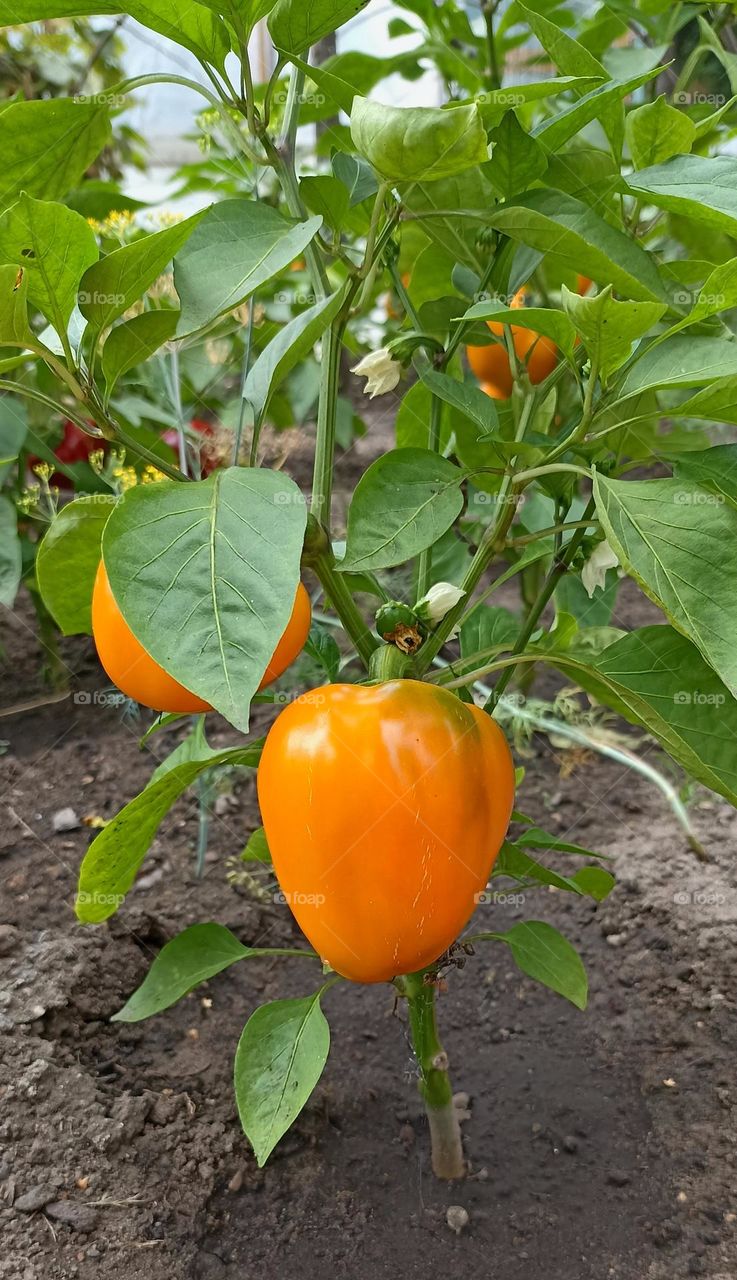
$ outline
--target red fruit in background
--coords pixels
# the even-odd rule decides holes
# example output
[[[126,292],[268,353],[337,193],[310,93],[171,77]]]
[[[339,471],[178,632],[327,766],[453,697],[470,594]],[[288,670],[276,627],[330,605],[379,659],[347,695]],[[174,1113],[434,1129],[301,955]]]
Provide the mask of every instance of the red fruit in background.
[[[64,435],[53,451],[55,456],[60,462],[71,464],[87,461],[91,453],[106,450],[106,440],[90,435],[68,419],[63,422]],[[48,483],[62,489],[72,489],[73,481],[61,472],[54,472]],[[31,469],[43,460],[34,455],[28,460]]]

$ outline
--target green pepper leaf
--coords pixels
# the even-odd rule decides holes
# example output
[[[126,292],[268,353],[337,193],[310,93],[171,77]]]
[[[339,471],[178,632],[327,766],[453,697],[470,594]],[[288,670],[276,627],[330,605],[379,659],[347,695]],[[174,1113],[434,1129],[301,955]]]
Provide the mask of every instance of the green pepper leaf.
[[[278,1142],[302,1110],[319,1080],[329,1053],[330,1041],[329,1026],[320,1007],[321,990],[311,997],[276,1001],[262,1006],[252,1014],[241,1035],[235,1058],[235,1095],[242,1127],[253,1147],[259,1167],[263,1166]]]

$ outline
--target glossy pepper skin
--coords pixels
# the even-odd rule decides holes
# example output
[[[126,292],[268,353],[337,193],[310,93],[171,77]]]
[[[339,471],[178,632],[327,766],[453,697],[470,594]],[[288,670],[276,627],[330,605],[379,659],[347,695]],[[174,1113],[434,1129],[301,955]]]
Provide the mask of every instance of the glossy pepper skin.
[[[266,739],[258,774],[259,803],[277,878],[298,923],[317,952],[338,974],[355,981],[372,984],[423,968],[443,954],[472,915],[506,833],[513,803],[514,766],[502,729],[486,714],[438,687],[409,679],[372,686],[327,685],[295,701],[278,716]]]
[[[114,597],[104,565],[101,561],[96,574],[92,605],[93,634],[100,662],[111,681],[127,696],[142,704],[158,711],[195,713],[210,711],[212,707],[188,690],[164,670],[147,652],[128,626]],[[308,592],[299,583],[291,618],[275,650],[259,687],[264,687],[278,678],[295,659],[303,647],[308,635],[311,621],[311,607]]]

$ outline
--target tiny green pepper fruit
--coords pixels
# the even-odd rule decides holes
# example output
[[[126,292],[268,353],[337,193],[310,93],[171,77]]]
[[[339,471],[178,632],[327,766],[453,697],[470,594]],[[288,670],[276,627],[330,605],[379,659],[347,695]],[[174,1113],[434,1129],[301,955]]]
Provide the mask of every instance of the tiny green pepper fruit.
[[[420,648],[423,638],[423,630],[413,609],[404,603],[397,601],[388,601],[379,608],[375,617],[376,631],[387,642],[393,644],[404,653],[411,655]]]

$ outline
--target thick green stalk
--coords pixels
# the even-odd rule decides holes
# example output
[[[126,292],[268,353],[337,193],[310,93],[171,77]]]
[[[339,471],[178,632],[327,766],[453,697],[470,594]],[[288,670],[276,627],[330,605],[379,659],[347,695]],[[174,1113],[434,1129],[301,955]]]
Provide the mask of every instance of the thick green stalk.
[[[448,1058],[439,1038],[436,1019],[435,1002],[436,987],[434,982],[424,982],[425,975],[421,972],[404,976],[397,984],[407,999],[411,1034],[420,1072],[419,1089],[424,1101],[430,1129],[433,1173],[438,1177],[447,1180],[462,1179],[466,1173],[458,1112],[453,1102],[453,1094],[448,1068]]]
[[[339,317],[325,333],[322,343],[319,398],[316,428],[316,436],[311,503],[311,513],[325,529],[330,529],[338,388],[344,323]]]
[[[516,511],[518,492],[515,485],[515,478],[511,470],[503,479],[496,499],[499,511],[496,521],[487,531],[481,542],[460,586],[464,595],[442,620],[424,644],[417,657],[418,671],[422,674],[430,665],[452,633],[455,626],[468,604],[468,599],[497,553],[502,548]],[[530,394],[525,402],[515,436],[517,442],[523,438],[535,404],[534,395]]]
[[[431,545],[419,554],[417,566],[417,599],[422,598],[427,592],[431,584],[432,556],[433,549]],[[428,440],[428,449],[433,452],[439,452],[441,423],[443,403],[438,396],[432,395]]]
[[[379,644],[378,638],[372,635],[355,603],[345,576],[336,571],[334,557],[328,548],[307,561],[318,577],[325,593],[338,614],[345,630],[352,640],[359,655],[367,668],[373,651]]]
[[[527,617],[525,624],[516,641],[511,653],[512,657],[522,654],[546,606],[560,581],[564,576],[586,534],[586,527],[579,527],[573,535],[560,556],[556,558]],[[485,709],[490,710],[495,706],[513,678],[517,669],[515,665],[507,666],[487,701]],[[585,520],[595,512],[595,501],[591,498],[584,513]]]
[[[499,64],[494,27],[494,22],[497,6],[496,0],[485,0],[482,7],[486,30],[487,57],[488,65],[485,80],[487,87],[492,90],[500,89],[501,85],[501,74]]]

